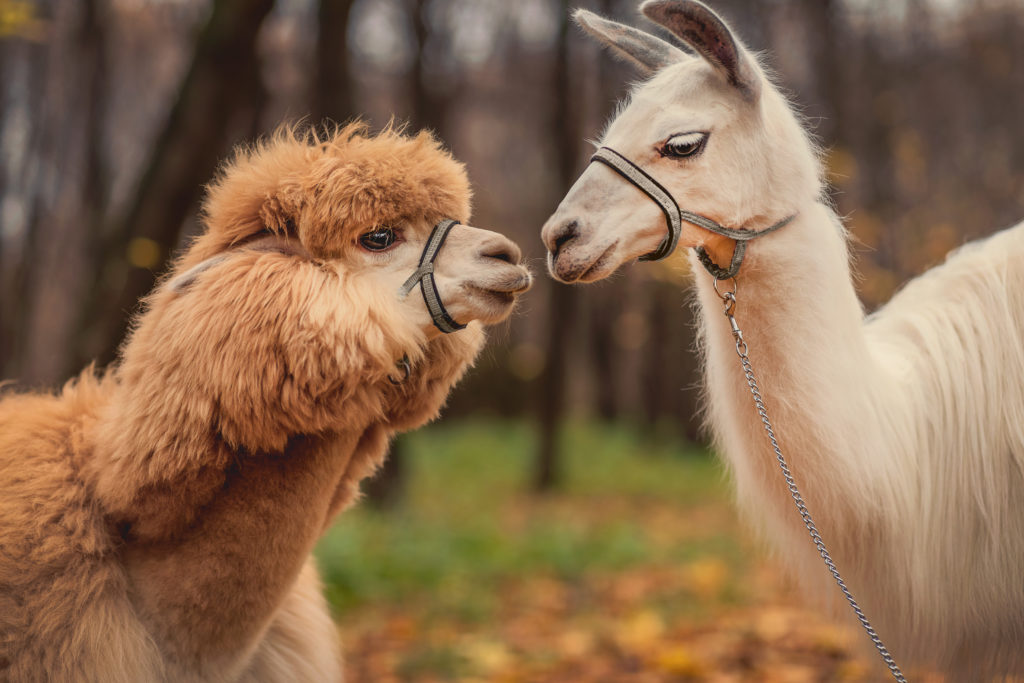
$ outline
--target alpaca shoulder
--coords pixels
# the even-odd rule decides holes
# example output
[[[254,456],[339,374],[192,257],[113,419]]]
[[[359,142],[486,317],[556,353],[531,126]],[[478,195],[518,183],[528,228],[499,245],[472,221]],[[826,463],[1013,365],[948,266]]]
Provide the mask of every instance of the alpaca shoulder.
[[[92,492],[79,473],[80,464],[89,454],[81,429],[103,403],[104,383],[87,371],[57,394],[12,394],[0,400],[0,520],[0,649],[0,674],[9,674],[13,680],[33,680],[42,662],[57,681],[96,679],[96,672],[103,671],[105,680],[120,681],[140,680],[155,670],[156,652],[128,605],[124,576],[116,560],[114,546]],[[111,641],[121,641],[127,654],[114,660],[108,655]]]

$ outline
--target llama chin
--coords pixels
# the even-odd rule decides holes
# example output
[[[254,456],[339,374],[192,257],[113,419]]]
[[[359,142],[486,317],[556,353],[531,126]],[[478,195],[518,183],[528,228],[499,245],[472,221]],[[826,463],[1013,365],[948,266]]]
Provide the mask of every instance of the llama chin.
[[[358,497],[358,484],[382,463],[391,435],[433,419],[484,343],[483,326],[509,316],[516,296],[531,284],[518,247],[497,233],[468,226],[470,191],[464,168],[427,132],[411,137],[389,129],[371,137],[361,125],[350,125],[320,138],[286,129],[250,148],[241,148],[209,187],[203,213],[205,230],[177,261],[168,277],[151,292],[116,365],[98,374],[91,367],[55,395],[6,392],[0,405],[0,675],[17,681],[341,681],[339,643],[310,553],[327,524]],[[433,261],[431,290],[460,329],[444,335],[422,297],[401,295],[400,287],[416,268],[432,230],[443,218],[456,220]],[[484,302],[463,293],[470,287],[501,297]]]
[[[722,227],[766,233],[750,241],[737,278],[741,284],[736,315],[779,440],[814,518],[843,575],[896,659],[944,669],[957,681],[1024,672],[1024,584],[1019,579],[1024,553],[1024,353],[1024,223],[957,251],[946,263],[911,282],[882,309],[866,320],[852,283],[845,229],[824,198],[819,154],[787,102],[754,57],[711,9],[693,0],[649,0],[640,10],[693,49],[696,56],[645,32],[579,10],[575,16],[581,28],[649,74],[607,128],[599,144],[620,154],[659,182],[681,208]],[[846,609],[793,504],[737,357],[735,340],[710,271],[729,262],[735,242],[691,220],[678,227],[678,246],[704,250],[712,264],[691,255],[700,317],[699,341],[705,374],[707,415],[717,448],[731,470],[740,507],[820,601]],[[656,250],[665,239],[667,221],[658,204],[604,164],[590,164],[542,229],[553,277],[571,281],[615,242],[613,269]]]

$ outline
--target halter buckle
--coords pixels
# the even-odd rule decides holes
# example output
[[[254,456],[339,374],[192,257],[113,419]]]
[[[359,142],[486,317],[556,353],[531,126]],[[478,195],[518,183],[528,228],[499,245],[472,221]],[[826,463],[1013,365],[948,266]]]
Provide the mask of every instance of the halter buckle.
[[[467,326],[456,322],[445,309],[434,278],[434,262],[451,230],[459,221],[452,219],[444,219],[435,225],[426,243],[416,268],[399,289],[399,297],[404,299],[419,282],[424,301],[434,325],[443,333],[450,333],[463,329]]]

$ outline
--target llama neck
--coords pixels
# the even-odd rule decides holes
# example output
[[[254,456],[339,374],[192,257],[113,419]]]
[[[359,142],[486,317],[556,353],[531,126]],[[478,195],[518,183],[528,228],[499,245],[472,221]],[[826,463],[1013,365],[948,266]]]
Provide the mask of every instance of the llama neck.
[[[874,415],[882,384],[862,329],[863,313],[852,284],[844,233],[832,211],[816,202],[803,208],[791,225],[752,243],[740,273],[735,316],[749,347],[749,355],[779,441],[812,510],[829,510],[823,529],[849,523],[857,513],[845,492],[879,474],[865,471],[851,449],[837,449],[836,444],[864,443],[873,427],[865,416]],[[804,534],[755,407],[735,351],[733,336],[712,280],[693,258],[701,310],[709,415],[719,450],[733,470],[740,506],[765,525],[770,536]]]

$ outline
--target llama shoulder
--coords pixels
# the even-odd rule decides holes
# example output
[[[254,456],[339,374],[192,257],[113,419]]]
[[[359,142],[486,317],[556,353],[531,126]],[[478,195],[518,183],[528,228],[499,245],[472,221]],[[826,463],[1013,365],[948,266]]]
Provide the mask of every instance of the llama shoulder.
[[[902,333],[928,336],[950,326],[955,327],[961,342],[970,344],[972,340],[997,332],[1019,328],[1024,312],[1024,222],[983,239],[971,242],[951,252],[944,262],[912,280],[883,307],[867,319],[869,333],[879,337]]]
[[[888,304],[867,319],[865,331],[877,359],[896,384],[892,385],[894,399],[917,416],[907,424],[930,424],[931,447],[947,449],[951,453],[1002,453],[1004,464],[1024,456],[1024,444],[1015,425],[1024,413],[1024,348],[1018,342],[1024,330],[1024,223],[963,246],[950,254],[945,262],[908,283]]]

